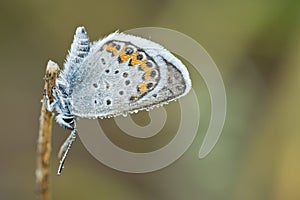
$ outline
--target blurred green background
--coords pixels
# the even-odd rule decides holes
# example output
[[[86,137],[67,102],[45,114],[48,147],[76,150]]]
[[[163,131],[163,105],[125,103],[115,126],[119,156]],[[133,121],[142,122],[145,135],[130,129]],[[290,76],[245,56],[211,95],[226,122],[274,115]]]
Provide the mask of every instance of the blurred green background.
[[[279,1],[232,1],[160,0],[144,1],[140,0],[114,1],[79,0],[66,1],[28,0],[0,1],[0,51],[1,69],[0,78],[1,97],[0,184],[0,199],[35,199],[36,144],[38,131],[44,72],[47,61],[51,59],[62,65],[72,40],[75,28],[79,25],[85,25],[92,41],[118,29],[122,31],[138,27],[153,26],[169,28],[185,33],[199,42],[208,52],[216,63],[223,77],[227,92],[228,108],[226,123],[219,142],[209,156],[200,161],[197,157],[210,116],[210,106],[208,93],[201,77],[189,66],[194,86],[198,92],[201,114],[200,128],[196,139],[185,155],[168,167],[155,172],[144,174],[129,174],[116,171],[105,166],[92,157],[78,139],[73,146],[62,175],[58,177],[56,173],[58,162],[56,155],[61,144],[69,133],[55,123],[53,128],[50,187],[52,199],[79,199],[166,200],[197,199],[214,200],[300,200],[300,125],[299,121],[300,83],[300,1],[295,0]],[[111,119],[100,122],[111,132],[110,136],[126,148],[127,138],[123,142]],[[162,139],[153,141],[146,147],[158,145],[160,141],[168,142],[176,128],[171,121],[160,135]],[[146,111],[133,116],[138,124],[147,124],[149,120]],[[166,106],[168,113],[178,113],[178,103],[174,102]],[[177,122],[179,113],[172,120]]]

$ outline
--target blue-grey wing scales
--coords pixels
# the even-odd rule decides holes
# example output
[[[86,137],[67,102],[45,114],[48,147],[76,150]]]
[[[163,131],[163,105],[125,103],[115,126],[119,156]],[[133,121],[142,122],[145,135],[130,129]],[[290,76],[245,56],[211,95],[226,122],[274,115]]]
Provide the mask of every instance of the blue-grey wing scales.
[[[92,46],[89,54],[82,63],[76,74],[76,79],[70,88],[71,94],[72,114],[82,117],[94,118],[99,117],[108,117],[135,112],[145,109],[150,109],[153,107],[162,105],[187,94],[191,87],[191,83],[187,69],[178,59],[163,47],[151,41],[135,36],[116,32],[97,42]]]

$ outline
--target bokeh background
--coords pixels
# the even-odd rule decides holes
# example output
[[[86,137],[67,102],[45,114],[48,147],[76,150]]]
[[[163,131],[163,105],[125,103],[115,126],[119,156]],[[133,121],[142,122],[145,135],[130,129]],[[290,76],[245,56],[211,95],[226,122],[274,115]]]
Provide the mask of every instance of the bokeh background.
[[[50,186],[52,199],[78,199],[167,200],[195,199],[218,200],[300,200],[300,125],[299,121],[300,83],[300,2],[296,0],[278,1],[238,1],[156,0],[149,1],[139,0],[115,1],[77,0],[54,1],[42,0],[10,1],[0,0],[0,50],[1,70],[0,77],[1,101],[0,178],[0,199],[35,199],[35,189],[36,145],[38,131],[44,72],[47,61],[51,58],[62,66],[73,36],[75,28],[79,25],[85,25],[92,41],[118,29],[122,31],[138,27],[153,26],[169,28],[185,33],[196,40],[207,50],[218,66],[225,83],[228,101],[228,109],[226,123],[219,142],[209,156],[202,160],[197,159],[198,151],[203,139],[210,116],[210,105],[208,92],[202,79],[187,62],[197,92],[201,111],[200,129],[196,139],[185,155],[168,167],[152,173],[142,174],[129,174],[113,170],[105,166],[92,157],[78,139],[73,146],[62,175],[56,176],[58,161],[56,155],[61,144],[67,136],[69,132],[54,124],[53,129]],[[174,117],[169,118],[165,128],[155,140],[140,143],[131,141],[120,134],[112,119],[101,121],[111,139],[126,149],[141,151],[155,149],[170,140],[176,128],[181,113],[177,102],[166,105],[167,112]],[[150,121],[146,111],[133,116],[137,124],[146,124]]]

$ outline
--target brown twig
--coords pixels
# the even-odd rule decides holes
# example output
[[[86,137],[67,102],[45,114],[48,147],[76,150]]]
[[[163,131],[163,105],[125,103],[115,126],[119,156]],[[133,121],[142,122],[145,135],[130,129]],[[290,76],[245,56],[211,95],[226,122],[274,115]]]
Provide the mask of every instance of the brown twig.
[[[42,101],[42,105],[40,119],[40,125],[38,138],[37,145],[37,157],[36,180],[36,184],[38,199],[43,200],[50,200],[49,189],[49,169],[51,150],[51,134],[53,114],[46,109],[44,98]],[[45,81],[44,92],[47,92],[50,102],[52,102],[54,98],[52,94],[52,89],[55,85],[56,79],[58,75],[59,67],[55,62],[49,61],[46,68]]]

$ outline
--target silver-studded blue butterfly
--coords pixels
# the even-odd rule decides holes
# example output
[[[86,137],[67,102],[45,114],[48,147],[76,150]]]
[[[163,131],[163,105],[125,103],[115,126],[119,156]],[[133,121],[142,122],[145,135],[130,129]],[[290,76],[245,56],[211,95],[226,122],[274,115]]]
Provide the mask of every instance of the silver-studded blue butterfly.
[[[62,146],[59,153],[61,159],[58,174],[60,174],[64,164],[65,159],[73,141],[76,139],[76,121],[77,117],[90,118],[99,118],[114,117],[120,115],[126,116],[129,113],[134,113],[140,110],[148,110],[162,105],[179,98],[187,94],[191,88],[191,82],[188,71],[181,61],[160,45],[149,40],[135,36],[117,32],[113,33],[98,41],[91,43],[84,27],[78,27],[63,69],[59,75],[56,85],[53,89],[53,93],[55,100],[51,104],[48,97],[45,93],[46,106],[49,111],[56,110],[58,114],[56,118],[57,123],[63,127],[72,130],[71,133]]]

